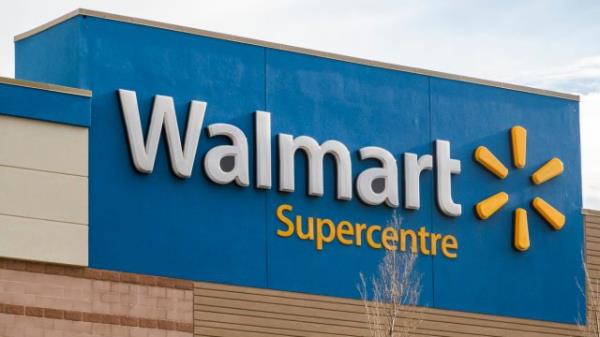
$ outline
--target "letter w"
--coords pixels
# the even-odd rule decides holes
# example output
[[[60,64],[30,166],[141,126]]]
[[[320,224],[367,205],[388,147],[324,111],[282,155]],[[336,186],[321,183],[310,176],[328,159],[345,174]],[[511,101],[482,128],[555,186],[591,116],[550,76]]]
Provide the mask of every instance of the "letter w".
[[[146,140],[144,143],[136,92],[134,91],[119,89],[119,94],[122,111],[124,118],[132,157],[135,168],[142,173],[152,173],[154,165],[158,146],[164,123],[172,170],[177,176],[183,178],[189,178],[191,175],[206,108],[206,102],[191,100],[185,137],[185,144],[182,148],[173,98],[168,96],[156,95],[154,100],[149,128]]]

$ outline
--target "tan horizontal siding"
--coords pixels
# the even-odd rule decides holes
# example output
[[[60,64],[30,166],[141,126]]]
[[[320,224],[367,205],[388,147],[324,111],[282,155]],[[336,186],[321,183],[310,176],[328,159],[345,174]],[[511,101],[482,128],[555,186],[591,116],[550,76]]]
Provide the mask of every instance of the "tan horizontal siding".
[[[84,177],[50,172],[4,166],[0,165],[0,214],[84,225],[88,225],[88,178]]]
[[[88,226],[14,216],[0,214],[0,256],[10,258],[84,266],[88,265]]]
[[[357,337],[368,336],[363,305],[359,300],[347,299],[263,289],[197,282],[194,291],[194,336],[229,337],[333,337],[344,336]],[[555,336],[559,337],[582,336],[580,329],[575,325],[462,312],[427,308],[420,308],[419,317],[423,320],[414,336],[449,337],[467,336],[498,337],[521,336],[530,337]],[[589,264],[589,275],[594,280],[600,280],[600,216],[586,214],[586,258]]]
[[[88,176],[88,128],[23,118],[0,115],[0,165],[66,174],[71,175]]]
[[[365,336],[366,332],[362,302],[354,300],[343,300],[336,303],[335,299],[324,297],[316,299],[314,295],[305,295],[311,300],[303,299],[301,293],[294,296],[281,296],[281,292],[273,292],[268,290],[245,288],[241,291],[235,287],[196,283],[194,303],[196,333],[201,335],[217,328],[236,331],[246,327],[247,331],[289,336]],[[421,315],[423,322],[419,329],[425,336],[515,336],[571,336],[579,334],[577,328],[570,325],[464,313],[432,309],[423,309]]]
[[[0,257],[82,266],[88,266],[88,128],[23,118],[0,115]]]
[[[585,231],[586,249],[585,256],[589,275],[594,280],[600,280],[600,216],[594,213],[595,214],[588,214],[584,215],[585,223]]]

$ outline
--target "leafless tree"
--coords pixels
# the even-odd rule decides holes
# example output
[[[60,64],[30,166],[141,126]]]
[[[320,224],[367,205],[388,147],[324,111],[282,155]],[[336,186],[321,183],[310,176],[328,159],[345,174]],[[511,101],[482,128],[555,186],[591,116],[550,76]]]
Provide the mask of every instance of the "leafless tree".
[[[358,287],[364,304],[370,337],[406,337],[411,336],[421,322],[421,316],[416,306],[420,296],[421,286],[421,277],[415,270],[415,264],[417,260],[417,255],[410,252],[386,251],[385,255],[378,267],[378,274],[367,280],[362,272],[360,276],[361,282]],[[400,228],[400,218],[394,214],[390,225],[397,230]]]
[[[587,301],[587,323],[585,324],[581,322],[578,325],[584,337],[600,337],[600,283],[598,279],[592,277],[585,261],[583,264],[585,275],[585,288],[580,285],[580,289]],[[585,293],[587,288],[587,294]]]

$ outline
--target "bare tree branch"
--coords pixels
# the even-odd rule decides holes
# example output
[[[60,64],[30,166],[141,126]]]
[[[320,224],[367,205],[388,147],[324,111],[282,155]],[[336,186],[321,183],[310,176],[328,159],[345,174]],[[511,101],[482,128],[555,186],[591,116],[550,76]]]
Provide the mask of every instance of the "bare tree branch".
[[[420,296],[421,288],[421,277],[415,272],[415,264],[418,256],[410,252],[401,252],[388,250],[378,268],[378,274],[367,280],[361,272],[360,277],[359,291],[364,304],[368,327],[370,337],[409,337],[421,323],[420,311],[416,307]],[[399,231],[401,222],[399,217],[394,213],[389,225]]]
[[[583,267],[585,274],[585,287],[579,284],[579,288],[587,302],[587,325],[582,322],[578,322],[578,326],[582,332],[582,336],[587,337],[600,337],[600,285],[599,280],[592,277],[584,259]]]

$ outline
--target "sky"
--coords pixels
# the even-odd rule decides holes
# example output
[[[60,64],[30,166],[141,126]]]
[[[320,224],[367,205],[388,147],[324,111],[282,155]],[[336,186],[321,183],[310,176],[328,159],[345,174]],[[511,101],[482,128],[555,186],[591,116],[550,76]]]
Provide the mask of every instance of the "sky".
[[[154,1],[150,0],[3,0],[0,6],[0,76],[14,77],[13,37],[77,8],[85,8],[165,22],[375,60],[577,94],[581,96],[581,130],[584,202],[584,208],[600,210],[600,0],[532,0],[526,1],[504,0],[456,0],[436,1],[372,0],[366,1],[344,0],[273,0],[269,1],[187,0]]]

